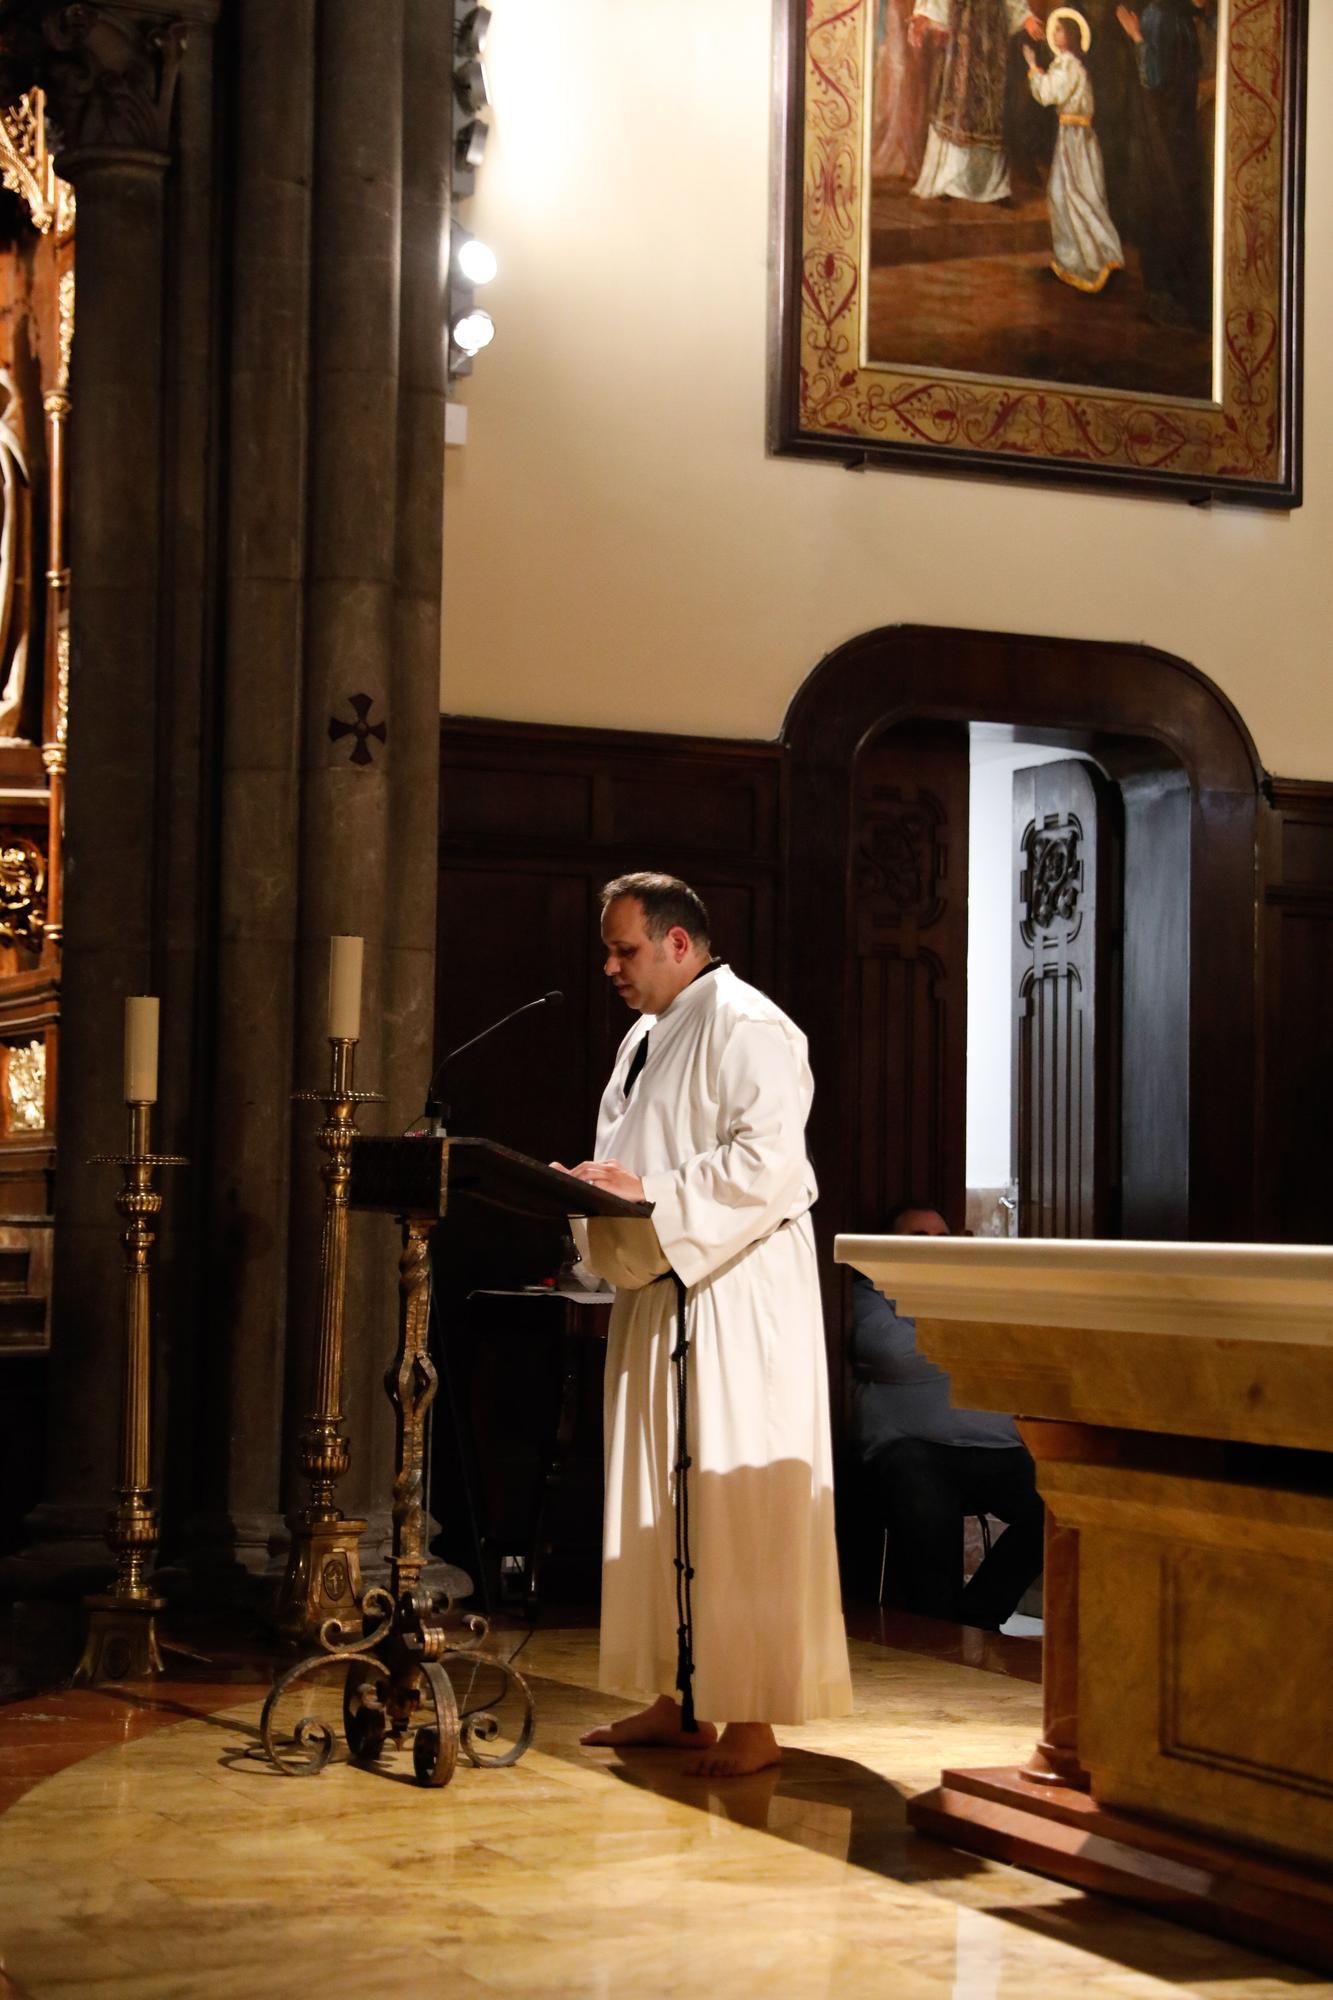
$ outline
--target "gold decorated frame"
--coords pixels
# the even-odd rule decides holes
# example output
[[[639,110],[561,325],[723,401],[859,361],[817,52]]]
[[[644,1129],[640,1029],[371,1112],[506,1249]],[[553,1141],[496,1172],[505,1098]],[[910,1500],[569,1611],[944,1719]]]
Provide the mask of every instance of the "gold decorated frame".
[[[877,0],[778,0],[778,221],[768,447],[776,454],[1063,481],[1283,507],[1300,505],[1300,327],[1306,0],[1230,0],[1218,92],[1221,151],[1214,320],[1215,400],[1186,399],[864,362],[861,318],[869,267],[864,216],[870,107],[869,19]]]

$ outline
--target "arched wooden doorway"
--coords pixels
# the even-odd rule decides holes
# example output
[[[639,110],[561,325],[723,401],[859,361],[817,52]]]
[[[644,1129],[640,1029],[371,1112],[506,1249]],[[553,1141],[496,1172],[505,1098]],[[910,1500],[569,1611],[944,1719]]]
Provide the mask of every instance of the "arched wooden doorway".
[[[823,1193],[817,1213],[825,1254],[837,1229],[866,1221],[857,1143],[867,1093],[894,1085],[856,1046],[846,997],[858,951],[857,857],[863,843],[864,786],[857,773],[868,753],[901,726],[1007,724],[1023,737],[1083,749],[1141,793],[1140,854],[1160,885],[1180,892],[1160,898],[1158,951],[1174,950],[1185,983],[1176,1046],[1187,1069],[1188,1116],[1178,1173],[1158,1172],[1163,1195],[1155,1226],[1150,1192],[1139,1202],[1134,1233],[1241,1241],[1255,1232],[1258,1071],[1256,918],[1259,809],[1263,776],[1250,735],[1226,697],[1188,663],[1145,647],[901,626],[868,633],[840,647],[811,672],[788,711],[782,735],[789,754],[789,843],[786,882],[791,1008],[809,1034],[818,1085],[810,1138]],[[1151,927],[1144,936],[1144,1012],[1136,1027],[1141,1049],[1151,1052]],[[956,1093],[962,1080],[941,1070],[914,1087]],[[833,1360],[840,1366],[840,1328],[829,1326]],[[1153,1162],[1144,1154],[1145,1189]]]

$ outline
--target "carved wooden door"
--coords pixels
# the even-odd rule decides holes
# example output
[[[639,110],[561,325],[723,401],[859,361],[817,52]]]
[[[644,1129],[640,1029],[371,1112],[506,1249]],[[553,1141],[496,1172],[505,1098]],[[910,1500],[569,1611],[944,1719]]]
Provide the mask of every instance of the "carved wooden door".
[[[1013,779],[1014,874],[1014,1152],[1020,1236],[1083,1237],[1115,1235],[1118,1227],[1120,944],[1120,845],[1114,788],[1094,766],[1073,759],[1018,771]]]
[[[960,1229],[965,1205],[965,1169],[969,755],[965,729],[944,725],[896,727],[861,752],[856,762],[849,881],[849,953],[842,1128],[844,1143],[856,1145],[851,1206],[863,1227],[879,1225],[889,1210],[909,1199],[937,1207]]]

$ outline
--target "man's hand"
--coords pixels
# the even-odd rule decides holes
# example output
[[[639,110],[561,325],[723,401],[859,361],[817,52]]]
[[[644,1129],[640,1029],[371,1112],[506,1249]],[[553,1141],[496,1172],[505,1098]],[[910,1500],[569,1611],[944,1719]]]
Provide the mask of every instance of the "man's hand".
[[[1024,31],[1033,41],[1038,41],[1044,38],[1045,32],[1044,23],[1034,14],[1029,13],[1024,22]]]
[[[949,30],[932,21],[925,14],[914,14],[908,25],[907,35],[909,46],[918,52],[926,43],[928,36],[941,43],[946,42],[949,38]]]
[[[1143,40],[1138,14],[1123,4],[1116,7],[1116,17],[1124,32],[1136,43],[1141,44]]]
[[[642,1201],[644,1197],[643,1183],[640,1177],[632,1173],[615,1160],[586,1161],[573,1168],[567,1168],[558,1162],[550,1162],[552,1166],[603,1191],[631,1201]]]

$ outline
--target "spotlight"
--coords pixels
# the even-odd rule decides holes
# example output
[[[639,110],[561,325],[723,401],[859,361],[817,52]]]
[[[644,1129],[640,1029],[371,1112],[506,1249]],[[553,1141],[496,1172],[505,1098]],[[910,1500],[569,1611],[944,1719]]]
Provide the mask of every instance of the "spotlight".
[[[468,7],[459,17],[455,32],[456,46],[460,57],[479,56],[484,49],[492,17],[492,10],[484,5]]]
[[[461,275],[472,285],[482,285],[488,283],[495,277],[498,265],[495,253],[483,240],[459,229],[456,262]]]
[[[453,72],[453,85],[460,104],[467,113],[474,116],[487,108],[491,101],[486,73],[480,59],[472,58],[456,65]]]
[[[495,326],[490,314],[474,305],[474,288],[490,282],[496,275],[498,261],[492,249],[458,221],[457,204],[468,200],[474,192],[476,171],[482,166],[489,137],[487,112],[492,98],[482,57],[491,25],[492,9],[473,0],[438,0],[449,7],[454,21],[452,95],[453,155],[452,192],[455,208],[447,273],[446,326],[447,371],[451,383],[471,373],[475,356],[494,341]]]
[[[460,128],[455,137],[455,160],[459,171],[470,171],[479,168],[483,160],[490,129],[484,119],[477,117],[471,119]]]
[[[465,355],[473,356],[492,342],[495,334],[495,326],[490,314],[478,308],[474,308],[456,321],[452,329],[452,340]]]

